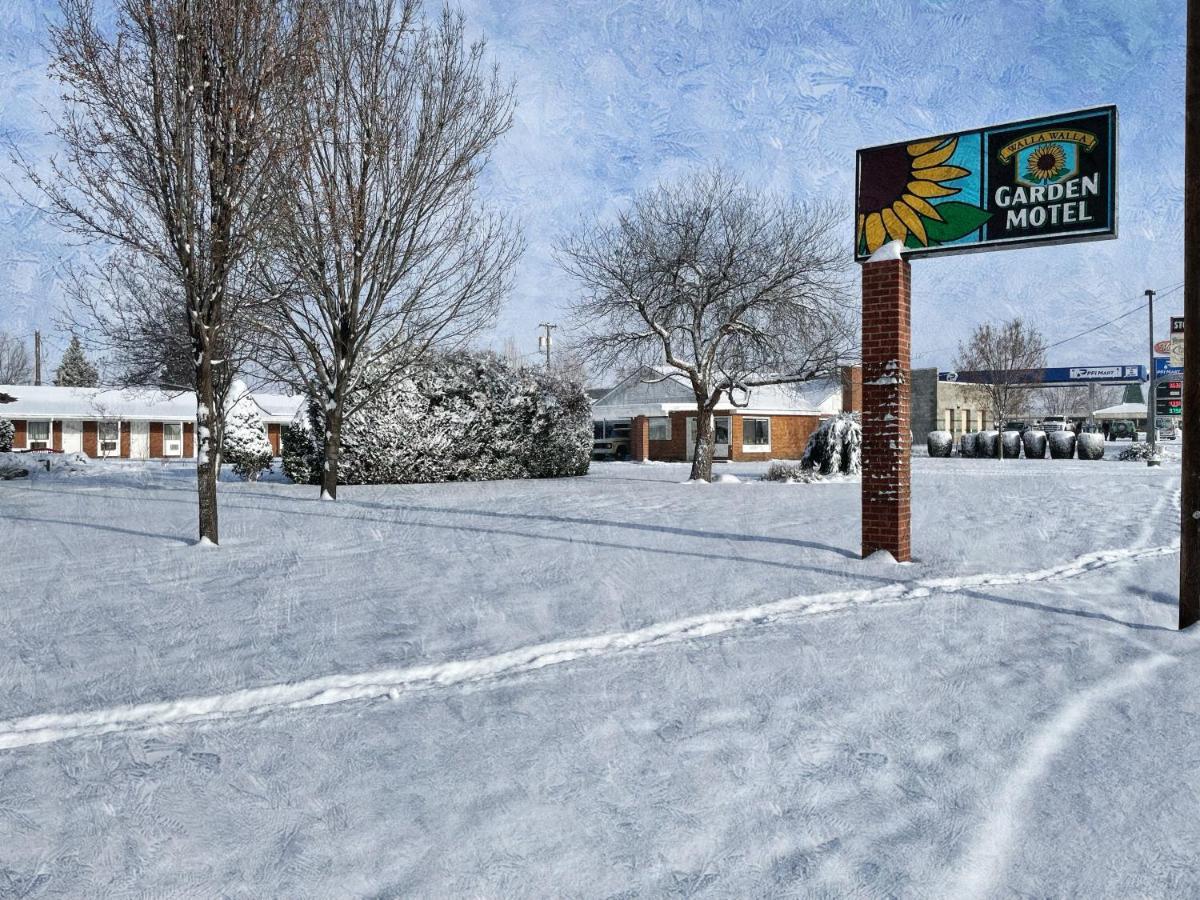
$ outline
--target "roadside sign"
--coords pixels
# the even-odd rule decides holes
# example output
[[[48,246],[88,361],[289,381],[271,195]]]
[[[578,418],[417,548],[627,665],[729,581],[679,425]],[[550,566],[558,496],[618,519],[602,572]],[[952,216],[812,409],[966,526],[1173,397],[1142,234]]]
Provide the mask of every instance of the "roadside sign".
[[[1154,344],[1154,353],[1157,355],[1166,356],[1170,354],[1171,344],[1170,338],[1165,340],[1159,341]]]
[[[890,240],[903,241],[907,256],[968,252],[1049,243],[1115,238],[1117,234],[1116,188],[1117,112],[1113,105],[857,150],[855,259],[864,260]]]
[[[1175,417],[1182,416],[1182,398],[1177,399],[1156,400],[1156,415],[1162,417],[1170,416]]]
[[[1183,372],[1182,365],[1173,365],[1168,358],[1162,357],[1155,357],[1155,378],[1157,379],[1169,376],[1182,376]]]
[[[1007,383],[1018,384],[1093,383],[1142,383],[1146,377],[1146,368],[1141,365],[1113,365],[1107,366],[1073,367],[1057,367],[1013,370],[1000,373]],[[997,373],[992,370],[977,370],[975,371],[940,372],[938,376],[940,381],[987,384],[996,382]]]
[[[1184,317],[1170,317],[1170,344],[1169,359],[1172,366],[1183,367],[1184,342]]]

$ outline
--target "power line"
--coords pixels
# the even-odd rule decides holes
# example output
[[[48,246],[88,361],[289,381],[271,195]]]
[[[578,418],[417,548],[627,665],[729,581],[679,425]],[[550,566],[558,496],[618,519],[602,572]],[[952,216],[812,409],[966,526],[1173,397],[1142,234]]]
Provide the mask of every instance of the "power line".
[[[1057,347],[1081,337],[1099,330],[1136,313],[1146,308],[1148,302],[1144,300],[1135,307],[1107,321],[1051,344],[1046,347],[1047,350]],[[1183,288],[1182,282],[1156,295],[1161,299]]]

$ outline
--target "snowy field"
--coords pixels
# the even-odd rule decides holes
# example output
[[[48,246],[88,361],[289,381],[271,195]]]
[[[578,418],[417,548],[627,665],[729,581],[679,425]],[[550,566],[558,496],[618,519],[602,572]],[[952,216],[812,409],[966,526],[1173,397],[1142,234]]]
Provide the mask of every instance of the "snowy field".
[[[914,459],[914,564],[858,559],[858,483],[752,484],[764,465],[721,465],[744,483],[685,485],[685,465],[597,464],[585,479],[345,489],[338,503],[317,502],[314,489],[274,483],[222,484],[222,548],[195,548],[195,481],[186,466],[99,464],[0,485],[0,897],[615,897],[1197,897],[1200,886],[1200,629],[1174,631],[1180,468],[1116,462]]]

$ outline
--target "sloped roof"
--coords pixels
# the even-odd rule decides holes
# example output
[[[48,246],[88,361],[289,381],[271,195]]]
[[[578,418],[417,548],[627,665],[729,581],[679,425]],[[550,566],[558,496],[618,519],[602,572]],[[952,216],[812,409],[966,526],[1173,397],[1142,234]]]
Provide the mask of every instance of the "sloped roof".
[[[181,421],[195,420],[197,411],[196,395],[192,392],[169,392],[151,388],[83,388],[50,386],[0,385],[0,392],[12,395],[16,400],[4,406],[4,418],[43,418],[66,419],[118,418],[126,420]],[[268,421],[289,422],[303,405],[303,397],[256,393],[251,395],[263,412],[263,417]]]
[[[638,415],[663,415],[669,411],[695,407],[694,395],[688,379],[670,367],[657,366],[645,368],[629,376],[593,404],[594,415],[620,417]],[[717,406],[718,410],[743,409],[748,413],[759,412],[812,415],[831,414],[841,411],[842,387],[839,379],[821,379],[805,382],[766,385],[752,388],[744,405],[740,396],[736,408],[726,396]]]

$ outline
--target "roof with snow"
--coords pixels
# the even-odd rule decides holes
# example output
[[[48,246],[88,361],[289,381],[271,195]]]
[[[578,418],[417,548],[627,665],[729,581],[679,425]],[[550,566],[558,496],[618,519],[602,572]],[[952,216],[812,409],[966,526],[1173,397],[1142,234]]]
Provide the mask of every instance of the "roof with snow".
[[[1097,419],[1103,419],[1114,420],[1146,418],[1146,403],[1127,402],[1104,408],[1093,412],[1093,417]]]
[[[4,417],[11,419],[114,419],[148,421],[187,421],[196,419],[197,403],[194,392],[169,392],[151,388],[91,388],[15,385],[0,385],[0,392],[12,395],[16,400],[4,406]],[[262,411],[264,421],[289,423],[305,401],[300,397],[256,393],[251,395]]]
[[[593,417],[621,418],[641,415],[662,416],[674,411],[694,410],[696,406],[693,391],[687,378],[668,366],[647,367],[630,375],[593,404]],[[735,406],[726,395],[717,406],[717,410],[780,415],[831,415],[842,411],[842,388],[839,379],[821,379],[811,381],[751,387],[747,398],[739,397]]]

